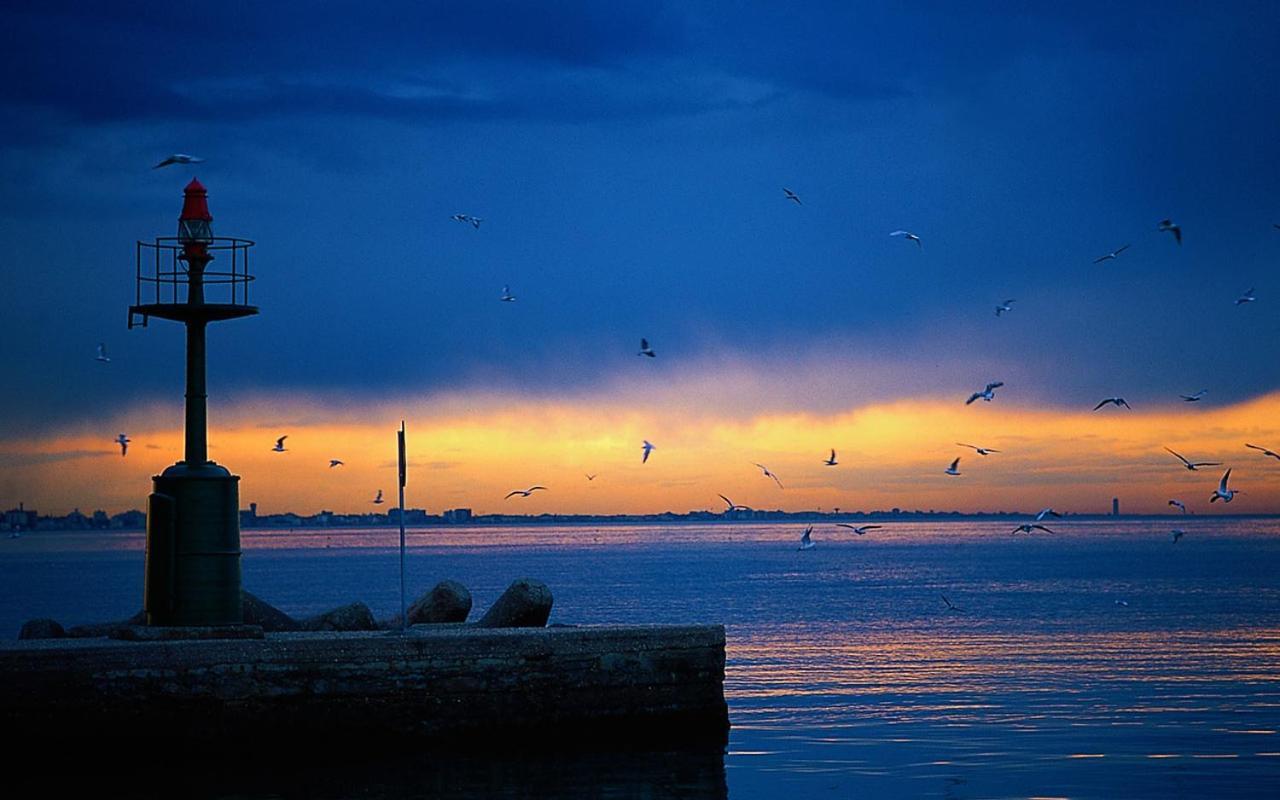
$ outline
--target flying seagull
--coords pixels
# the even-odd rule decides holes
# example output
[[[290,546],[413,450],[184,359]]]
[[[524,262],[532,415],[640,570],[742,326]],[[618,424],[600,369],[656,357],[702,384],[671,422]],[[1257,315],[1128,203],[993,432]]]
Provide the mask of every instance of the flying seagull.
[[[1123,398],[1117,397],[1111,397],[1113,398],[1108,398],[1101,401],[1095,406],[1093,410],[1096,411],[1108,404],[1113,404],[1118,407],[1122,406],[1126,408],[1131,408]]]
[[[750,510],[749,507],[733,503],[730,499],[720,493],[718,496],[727,504],[726,513],[739,510]]]
[[[202,158],[182,153],[176,153],[169,156],[154,166],[153,169],[157,169],[175,164],[188,164],[201,163],[206,160]]]
[[[1024,523],[1015,527],[1012,531],[1013,535],[1020,532],[1029,534],[1034,530],[1042,530],[1049,533],[1055,533],[1050,529],[1042,524],[1034,523]]]
[[[500,300],[506,302],[511,302],[515,301],[516,297],[510,293],[509,286],[504,284]]]
[[[836,456],[836,451],[831,448],[830,457],[822,462],[827,466],[836,466],[838,463]]]
[[[1035,518],[1035,522],[1040,522],[1045,518],[1049,516],[1056,518],[1060,518],[1062,515],[1050,507],[1047,507],[1038,512]]]
[[[1197,402],[1201,400],[1203,396],[1207,393],[1207,389],[1203,389],[1191,395],[1179,395],[1182,400],[1186,402]]]
[[[973,393],[965,402],[966,405],[971,404],[977,400],[982,399],[987,402],[991,402],[994,397],[994,390],[1005,385],[1002,381],[987,383],[985,387],[982,391]]]
[[[656,354],[649,345],[646,338],[642,338],[640,341],[640,349],[637,354],[639,356],[646,356],[651,358],[655,358]]]
[[[844,523],[837,523],[838,526],[847,528],[851,530],[857,535],[864,535],[870,530],[882,528],[884,526],[878,525],[874,525],[856,526]]]
[[[109,363],[111,359],[107,354],[105,344],[100,342],[97,346],[97,355],[94,360],[105,363]]]
[[[1221,499],[1226,503],[1231,502],[1235,495],[1243,492],[1236,489],[1228,489],[1228,482],[1231,471],[1230,467],[1222,477],[1218,488],[1210,498],[1211,503]]]
[[[124,433],[120,433],[115,441],[120,445],[122,457],[126,455],[128,444],[132,441]]]
[[[1195,471],[1202,466],[1219,466],[1222,462],[1191,462],[1179,454],[1167,447],[1163,448],[1172,454],[1181,461],[1186,468],[1191,471]]]
[[[1182,244],[1182,233],[1179,225],[1173,223],[1171,219],[1165,219],[1160,221],[1158,227],[1158,231],[1163,232],[1172,232],[1178,245]]]
[[[656,449],[656,446],[651,444],[648,440],[643,440],[642,449],[643,453],[642,458],[642,463],[646,463],[649,456],[652,450]]]
[[[793,192],[788,188],[784,188],[784,194],[787,199],[795,201],[798,204],[802,205],[800,198]]]
[[[383,494],[383,490],[379,489],[377,492],[376,496],[371,502],[374,504],[384,504]]]
[[[583,473],[588,481],[592,481],[598,476],[595,474],[587,474]]]
[[[922,242],[921,237],[911,232],[903,230],[898,230],[890,233],[889,235],[896,237],[901,236],[908,240],[914,241],[918,247],[922,247]]]
[[[540,486],[531,486],[528,490],[513,490],[504,497],[504,500],[516,495],[520,495],[522,497],[527,497],[537,490],[547,490],[546,487]]]
[[[332,468],[345,465],[343,461],[336,459],[329,459],[329,468],[333,469]]]
[[[1246,447],[1257,450],[1263,453],[1265,456],[1275,458],[1280,461],[1280,454],[1266,448],[1246,443]]]
[[[1185,504],[1181,501],[1175,499],[1171,499],[1167,502],[1169,506],[1177,507],[1181,510],[1183,514],[1189,513],[1187,508]]]
[[[1243,304],[1256,301],[1256,297],[1254,295],[1254,288],[1251,288],[1235,301],[1235,305],[1239,306]]]
[[[779,479],[776,475],[769,471],[769,469],[762,464],[751,462],[762,470],[764,476],[773,479],[778,484],[779,488],[783,488],[783,487]]]
[[[274,452],[285,452],[286,450],[284,443],[288,436],[289,435],[285,435],[278,438],[272,450]]]
[[[1093,263],[1095,264],[1118,258],[1120,254],[1130,247],[1130,245],[1126,244],[1106,254],[1095,259]]]
[[[1172,529],[1171,534],[1172,542],[1176,544],[1186,533],[1181,529]]]
[[[991,453],[998,453],[1002,451],[993,449],[975,446],[975,445],[957,442],[956,444],[959,446],[967,447],[975,450],[978,455],[985,456]]]
[[[963,610],[960,607],[956,606],[944,595],[940,595],[941,598],[946,606],[947,612],[958,612]]]
[[[1004,312],[1012,311],[1012,304],[1016,301],[1013,299],[1008,299],[995,308],[995,315],[999,318]]]
[[[958,465],[961,459],[958,456],[945,471],[944,469],[945,474],[954,476],[958,476],[961,474],[958,469]]]
[[[800,540],[800,545],[797,550],[807,550],[812,549],[816,546],[811,537],[813,526],[809,524],[804,531]]]

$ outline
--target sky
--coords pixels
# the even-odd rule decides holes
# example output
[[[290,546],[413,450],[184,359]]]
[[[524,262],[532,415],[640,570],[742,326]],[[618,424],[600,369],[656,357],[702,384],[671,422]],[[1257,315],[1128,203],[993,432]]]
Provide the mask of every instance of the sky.
[[[1230,466],[1244,493],[1229,510],[1280,513],[1280,462],[1244,448],[1244,441],[1280,449],[1280,71],[1280,8],[1273,3],[1091,4],[1009,10],[1007,4],[711,3],[225,3],[193,15],[168,3],[52,3],[0,12],[0,298],[0,369],[0,507],[127,509],[144,504],[148,477],[181,457],[182,329],[169,322],[126,331],[135,240],[174,234],[183,186],[195,176],[208,188],[215,234],[253,239],[255,317],[209,328],[211,456],[243,476],[241,498],[265,511],[366,510],[375,490],[393,488],[394,429],[406,419],[412,455],[410,506],[482,511],[637,512],[719,507],[718,493],[760,508],[1104,509],[1119,495],[1127,510],[1159,511],[1180,494],[1205,509],[1218,473],[1184,471],[1163,448]],[[551,490],[518,506],[501,495],[538,482]],[[150,168],[174,151],[205,157],[200,165]],[[991,404],[962,401],[994,379],[1006,382]],[[1166,217],[1182,226],[1182,246],[1156,227]],[[1124,396],[1133,410],[1091,408],[1108,396]],[[111,440],[123,430],[136,442],[123,460]],[[784,490],[760,475],[756,461],[780,473]],[[451,219],[458,212],[484,218],[479,230]],[[638,463],[642,439],[659,446],[647,464]],[[888,234],[902,228],[921,235],[922,247]],[[1004,450],[981,458],[956,441]],[[1128,243],[1120,258],[1095,265],[1093,259]],[[106,342],[111,363],[94,361],[97,342]],[[635,355],[645,336],[658,358]],[[960,454],[961,477],[941,473]],[[286,433],[290,452],[267,452]],[[834,446],[842,464],[820,464]]]

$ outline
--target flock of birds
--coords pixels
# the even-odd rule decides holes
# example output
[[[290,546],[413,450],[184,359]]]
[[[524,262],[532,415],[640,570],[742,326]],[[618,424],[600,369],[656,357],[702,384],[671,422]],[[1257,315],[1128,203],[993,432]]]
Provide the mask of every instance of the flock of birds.
[[[1228,486],[1232,469],[1228,467],[1221,477],[1218,486],[1209,497],[1209,502],[1229,503],[1242,491]],[[1037,514],[1033,522],[1016,525],[1011,533],[1054,532],[1042,522],[1047,517],[1060,517],[1052,508],[1045,508]],[[978,401],[993,402],[996,390],[1005,385],[1003,381],[990,381],[964,401],[966,406]],[[156,164],[153,170],[169,166],[202,163],[204,158],[176,152]],[[1182,228],[1171,219],[1166,218],[1157,223],[1157,232],[1171,234],[1178,247],[1182,245]],[[1221,462],[1193,461],[1166,447],[1186,470],[1195,471],[1202,467],[1222,466]],[[1103,398],[1092,408],[1096,412],[1109,405],[1126,409],[1132,408],[1122,396]],[[923,238],[914,232],[900,229],[888,234],[923,248]],[[1093,264],[1119,259],[1132,245],[1127,243],[1094,259]],[[451,216],[452,220],[480,229],[483,218],[460,212]],[[509,492],[504,499],[516,497],[526,498],[539,491],[548,491],[548,487],[536,485]],[[957,446],[969,448],[981,457],[1001,453],[998,449],[957,442]],[[803,531],[798,550],[814,549],[812,525]],[[856,526],[837,522],[837,527],[847,528],[860,537],[882,525]],[[657,354],[647,339],[642,337],[637,355],[653,359]],[[751,462],[768,479],[773,480],[779,489],[784,489],[781,479],[763,464]],[[1015,299],[1009,298],[995,306],[995,316],[1000,317],[1012,311]],[[647,463],[656,446],[644,439],[641,446],[641,464]],[[750,507],[736,504],[721,493],[727,512],[750,511]],[[1280,453],[1247,442],[1245,447],[1260,451],[1263,455],[1280,461]],[[942,473],[959,478],[961,457],[956,457]],[[1237,306],[1257,301],[1252,287],[1234,301]],[[105,343],[98,343],[95,361],[110,363]],[[1200,402],[1208,392],[1205,388],[1193,394],[1179,396],[1185,402]],[[789,188],[783,188],[784,199],[803,206],[802,198]],[[124,457],[131,441],[123,432],[115,439]],[[501,302],[514,302],[517,298],[505,284],[499,297]],[[828,467],[838,466],[836,450],[832,448],[828,457],[821,462]],[[1171,498],[1167,505],[1181,509],[1183,514],[1191,513],[1183,501]],[[272,452],[285,453],[286,434],[276,440]],[[1170,533],[1175,544],[1185,535],[1185,530],[1175,529]],[[344,462],[337,458],[328,460],[329,469],[343,466]],[[383,491],[379,489],[371,503],[383,504]],[[943,597],[949,610],[959,610]],[[597,475],[587,473],[586,480],[593,481]]]

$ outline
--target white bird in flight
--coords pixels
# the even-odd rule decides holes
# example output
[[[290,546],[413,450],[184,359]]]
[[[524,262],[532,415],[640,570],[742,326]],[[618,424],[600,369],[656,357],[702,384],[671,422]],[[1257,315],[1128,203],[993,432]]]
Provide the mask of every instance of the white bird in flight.
[[[115,442],[120,445],[122,457],[126,455],[128,444],[132,441],[123,433],[119,433]]]
[[[510,293],[509,287],[508,285],[504,285],[501,293],[500,300],[504,302],[511,302],[515,301],[516,297]]]
[[[878,525],[874,525],[856,526],[844,523],[837,523],[838,526],[847,528],[851,530],[857,535],[864,535],[870,530],[882,528],[884,526]]]
[[[1254,295],[1254,288],[1251,288],[1235,301],[1235,305],[1239,306],[1243,304],[1256,301],[1256,297]]]
[[[376,496],[371,502],[374,504],[384,504],[383,494],[383,490],[379,489],[377,492]]]
[[[1203,396],[1207,393],[1207,389],[1203,389],[1191,395],[1179,395],[1182,400],[1186,402],[1197,402],[1201,400]]]
[[[526,490],[514,490],[506,495],[503,499],[508,499],[514,496],[518,495],[522,497],[528,497],[534,492],[540,490],[548,490],[544,487],[539,485],[537,486],[533,486]]]
[[[1022,533],[1026,533],[1030,534],[1033,530],[1041,530],[1050,533],[1054,533],[1050,528],[1038,523],[1024,523],[1015,527],[1012,531],[1013,534]]]
[[[808,525],[801,536],[800,543],[798,550],[806,550],[813,549],[815,545],[811,538],[811,534],[813,529],[812,525]]]
[[[985,456],[992,453],[1000,453],[1001,451],[994,449],[981,447],[970,444],[956,442],[957,445],[973,449],[978,455]]]
[[[1111,397],[1113,398],[1108,398],[1101,401],[1095,406],[1093,410],[1096,411],[1108,404],[1113,404],[1118,407],[1122,406],[1126,408],[1131,408],[1123,398],[1117,397]]]
[[[289,435],[285,435],[278,438],[272,450],[274,452],[285,452],[286,450],[284,443],[288,436]]]
[[[944,472],[949,475],[958,476],[962,473],[959,472],[958,465],[961,459],[958,456],[950,465]]]
[[[332,468],[344,465],[343,461],[336,459],[329,459],[329,468]]]
[[[895,237],[903,237],[907,240],[914,241],[918,247],[922,247],[922,238],[911,232],[904,230],[898,230],[890,233],[889,235]]]
[[[1163,232],[1172,232],[1177,243],[1180,246],[1182,242],[1182,233],[1179,225],[1173,223],[1171,219],[1165,219],[1160,221],[1158,227],[1158,231]]]
[[[652,358],[656,357],[656,353],[651,348],[645,337],[640,340],[640,349],[637,354],[639,356],[646,356]]]
[[[97,354],[95,358],[96,361],[105,363],[109,363],[111,359],[107,355],[105,343],[100,342],[97,346]]]
[[[797,204],[802,205],[800,198],[790,189],[784,187],[784,194],[787,199],[795,201]]]
[[[1183,514],[1189,513],[1187,508],[1185,504],[1181,501],[1176,499],[1171,499],[1168,501],[1168,505],[1173,507],[1177,507],[1181,510]]]
[[[1012,310],[1012,304],[1016,301],[1013,299],[1007,299],[995,308],[995,316],[1000,317],[1004,312],[1008,312]]]
[[[780,488],[784,488],[779,478],[766,467],[763,464],[752,462],[756,466],[762,469],[763,475],[774,480]]]
[[[1278,453],[1266,448],[1246,443],[1246,447],[1257,450],[1263,453],[1264,456],[1275,458],[1280,461],[1280,453]]]
[[[966,405],[971,404],[977,400],[981,399],[987,402],[991,402],[994,397],[994,390],[1004,385],[1003,381],[997,381],[986,384],[985,388],[981,391],[975,392],[965,401]]]
[[[1171,534],[1172,542],[1176,544],[1186,533],[1181,529],[1172,529]]]
[[[726,513],[729,512],[741,510],[746,511],[751,509],[749,507],[733,503],[731,500],[722,494],[717,495],[727,504]]]
[[[460,213],[452,215],[451,219],[457,221],[471,224],[474,228],[478,230],[483,219],[463,213]]]
[[[1222,462],[1192,462],[1176,452],[1167,447],[1163,448],[1179,459],[1188,470],[1195,471],[1200,467],[1205,466],[1219,466]]]
[[[1060,518],[1062,515],[1050,507],[1047,507],[1038,512],[1035,518],[1035,522],[1040,522],[1047,517],[1051,516],[1055,518]]]
[[[1095,264],[1118,258],[1120,254],[1130,247],[1130,245],[1126,244],[1106,254],[1095,259],[1093,263]]]
[[[651,453],[656,447],[647,440],[643,440],[642,449],[643,453],[642,458],[642,463],[646,463]]]
[[[585,476],[588,481],[592,481],[598,476],[595,474],[588,474],[584,473]]]
[[[833,448],[831,450],[829,458],[823,461],[824,465],[829,466],[836,466],[838,463],[836,456],[836,452]]]
[[[1230,467],[1221,478],[1219,486],[1210,498],[1211,503],[1221,498],[1225,504],[1231,502],[1235,495],[1243,493],[1242,491],[1235,489],[1228,489],[1228,482],[1231,471]]]
[[[153,169],[157,169],[174,164],[187,164],[202,163],[206,159],[186,154],[180,153],[176,153],[169,156],[154,166]]]
[[[940,595],[941,598],[946,606],[948,612],[959,612],[963,610],[960,607],[956,606],[944,595]]]

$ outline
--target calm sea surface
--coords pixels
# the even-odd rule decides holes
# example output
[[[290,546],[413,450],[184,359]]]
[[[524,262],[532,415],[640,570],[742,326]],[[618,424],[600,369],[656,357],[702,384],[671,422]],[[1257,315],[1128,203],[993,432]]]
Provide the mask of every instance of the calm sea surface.
[[[1274,520],[1188,519],[1176,520],[1188,534],[1174,545],[1168,521],[1057,522],[1057,535],[1011,536],[1005,523],[890,524],[861,538],[830,524],[815,528],[815,550],[796,551],[801,525],[611,526],[449,529],[410,532],[409,584],[414,594],[447,577],[470,586],[478,615],[517,576],[543,579],[555,596],[553,623],[723,622],[728,634],[727,696],[732,724],[728,752],[709,760],[635,754],[471,763],[419,768],[402,763],[326,765],[239,780],[225,775],[186,789],[186,796],[261,797],[525,796],[666,797],[817,797],[1063,798],[1280,797],[1280,523]],[[142,535],[42,534],[0,541],[0,634],[14,636],[23,619],[48,615],[68,624],[128,617],[141,606]],[[325,531],[245,532],[244,587],[298,617],[359,599],[387,617],[399,606],[395,530]]]

